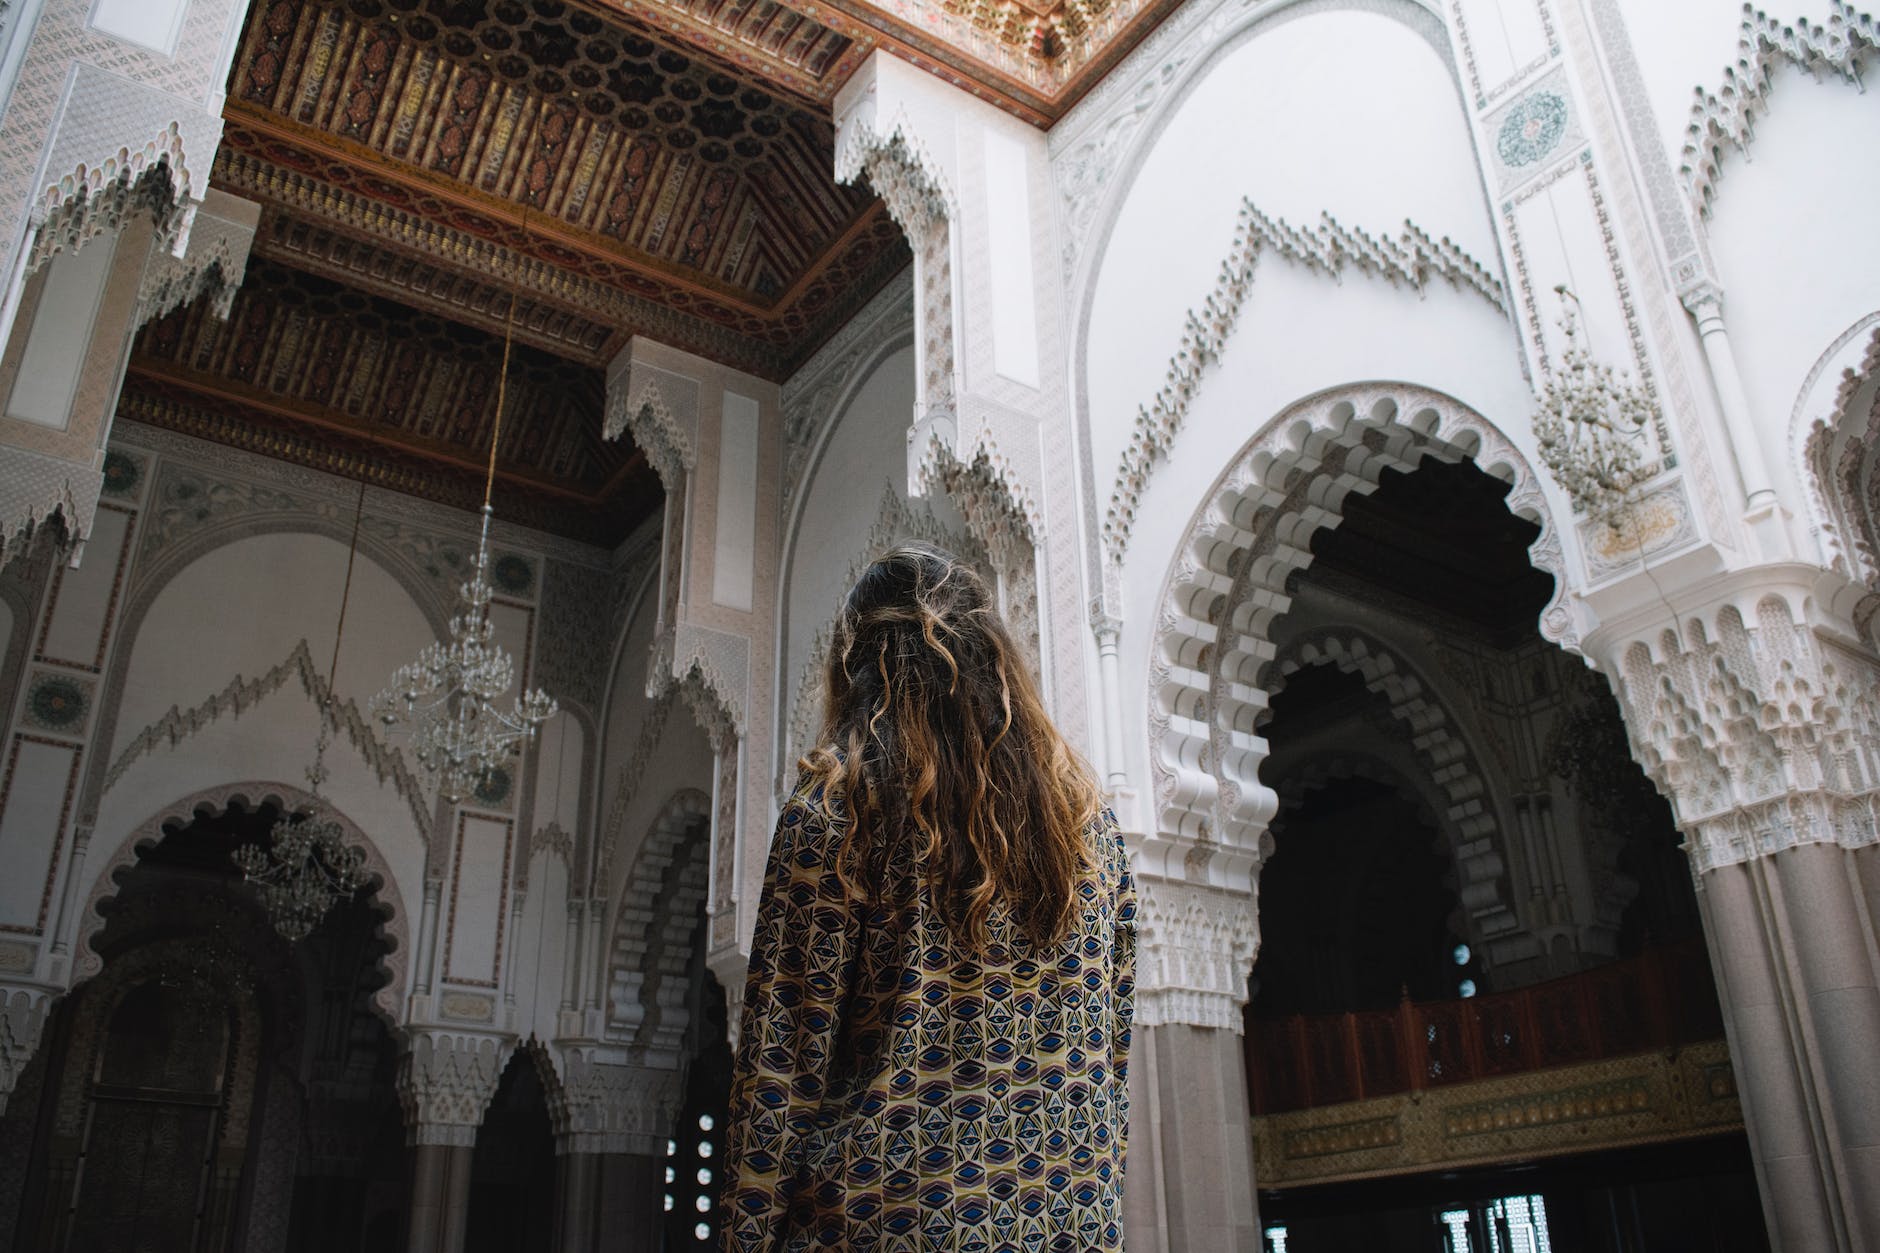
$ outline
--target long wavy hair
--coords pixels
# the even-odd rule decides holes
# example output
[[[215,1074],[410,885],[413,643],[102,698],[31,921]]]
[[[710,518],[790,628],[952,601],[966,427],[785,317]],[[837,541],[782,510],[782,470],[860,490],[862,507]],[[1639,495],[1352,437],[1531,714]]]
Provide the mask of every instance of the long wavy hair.
[[[1102,804],[1093,775],[1053,725],[983,578],[952,555],[931,546],[910,544],[893,550],[862,573],[838,618],[830,655],[822,745],[801,763],[836,799],[848,823],[835,870],[852,898],[878,903],[890,890],[888,867],[899,851],[908,851],[929,885],[931,899],[954,938],[973,948],[984,948],[994,908],[1002,905],[1021,933],[1036,945],[1052,944],[1068,932],[1079,882],[1096,864],[1088,829]]]

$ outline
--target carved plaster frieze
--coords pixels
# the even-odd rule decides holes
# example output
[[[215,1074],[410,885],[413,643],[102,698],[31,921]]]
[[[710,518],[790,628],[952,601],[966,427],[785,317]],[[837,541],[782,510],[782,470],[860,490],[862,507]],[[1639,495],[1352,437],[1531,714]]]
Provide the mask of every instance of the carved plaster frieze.
[[[1706,218],[1712,208],[1726,150],[1747,153],[1757,115],[1767,110],[1776,69],[1789,64],[1818,77],[1825,69],[1852,86],[1861,87],[1861,70],[1868,56],[1880,45],[1880,25],[1873,16],[1839,0],[1830,0],[1829,21],[1819,24],[1806,19],[1782,21],[1744,4],[1736,60],[1724,69],[1717,89],[1696,88],[1679,167],[1691,205]]]
[[[677,684],[717,751],[731,738],[745,735],[750,676],[750,640],[745,636],[681,621],[674,632],[672,676],[662,681]]]
[[[161,749],[173,749],[225,716],[236,719],[285,686],[290,678],[297,678],[307,699],[326,712],[330,729],[343,735],[382,784],[390,783],[407,804],[417,831],[428,842],[431,835],[431,799],[422,782],[410,771],[399,749],[387,745],[380,737],[373,723],[352,699],[330,704],[326,678],[318,672],[307,641],[302,637],[283,661],[251,680],[236,674],[224,688],[187,710],[175,706],[133,735],[112,761],[104,776],[103,789],[107,793],[138,760]]]
[[[1257,265],[1265,252],[1337,280],[1348,267],[1422,293],[1437,277],[1456,289],[1473,291],[1506,314],[1503,286],[1488,269],[1444,238],[1439,241],[1408,220],[1396,240],[1344,226],[1327,213],[1316,227],[1298,228],[1264,213],[1250,200],[1243,200],[1233,243],[1216,282],[1199,307],[1188,311],[1177,352],[1171,357],[1160,389],[1138,412],[1120,460],[1103,522],[1103,542],[1110,562],[1120,565],[1126,556],[1137,509],[1155,469],[1171,450],[1206,371],[1217,362],[1232,336],[1240,312],[1252,291]]]
[[[0,1116],[6,1112],[6,1103],[22,1072],[37,1050],[52,1003],[53,994],[50,989],[35,985],[0,982]]]
[[[1827,638],[1805,591],[1796,587],[1731,601],[1614,650],[1631,746],[1647,774],[1672,802],[1696,872],[1745,861],[1808,842],[1860,847],[1875,842],[1880,801],[1880,659]]]
[[[617,1049],[602,1047],[568,1047],[557,1084],[550,1090],[549,1113],[560,1153],[628,1153],[646,1156],[663,1155],[683,1097],[683,1070],[635,1063]]]
[[[210,298],[215,315],[226,322],[234,298],[243,281],[260,214],[260,205],[218,192],[211,192],[196,216],[186,251],[180,258],[169,251],[158,251],[147,264],[139,288],[135,327],[163,317],[175,309],[206,296]]]
[[[1243,1011],[1248,999],[1248,981],[1259,946],[1255,895],[1141,874],[1135,882],[1138,899],[1135,1022],[1141,1026],[1185,1025],[1243,1032]]]
[[[609,368],[603,438],[613,440],[628,432],[653,465],[668,493],[675,491],[682,476],[695,469],[699,421],[699,381],[636,358],[637,339],[617,356]]]
[[[47,535],[61,556],[91,532],[99,493],[99,470],[19,447],[0,445],[0,567],[10,563],[30,546],[38,535]]]
[[[120,418],[113,426],[111,447],[158,453],[162,461],[140,540],[139,565],[147,565],[154,551],[169,549],[196,532],[249,515],[296,511],[338,520],[347,534],[358,488],[355,481],[274,458]],[[408,573],[421,576],[449,600],[475,559],[476,515],[400,492],[369,489],[362,538],[381,539],[399,548]],[[492,542],[582,566],[605,569],[610,561],[605,549],[497,520],[492,525]]]
[[[409,1144],[474,1147],[477,1131],[511,1052],[505,1040],[491,1035],[443,1029],[412,1030],[398,1066],[396,1085],[407,1126]]]

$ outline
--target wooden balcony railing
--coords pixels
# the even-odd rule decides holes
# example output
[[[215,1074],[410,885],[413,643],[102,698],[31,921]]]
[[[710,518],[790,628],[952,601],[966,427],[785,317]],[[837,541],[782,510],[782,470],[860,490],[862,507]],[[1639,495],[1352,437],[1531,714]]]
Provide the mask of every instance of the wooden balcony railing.
[[[1508,993],[1429,1003],[1402,1002],[1394,1009],[1278,1019],[1250,1018],[1244,1043],[1252,1110],[1256,1116],[1365,1099],[1718,1039],[1723,1029],[1709,962],[1700,938]]]

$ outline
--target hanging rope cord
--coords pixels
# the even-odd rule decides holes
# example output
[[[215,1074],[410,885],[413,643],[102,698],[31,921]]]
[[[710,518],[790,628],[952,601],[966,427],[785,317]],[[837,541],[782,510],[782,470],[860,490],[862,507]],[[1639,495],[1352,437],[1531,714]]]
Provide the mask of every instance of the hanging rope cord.
[[[340,640],[346,639],[346,606],[352,602],[352,565],[359,559],[359,523],[365,522],[365,479],[359,480],[359,498],[353,502],[353,536],[346,546],[346,579],[340,583],[340,614],[333,628],[333,658],[327,662],[327,698],[320,701],[320,736],[314,740],[314,768],[308,772],[308,781],[318,795],[327,762],[327,739],[339,722],[332,708],[338,701],[337,683],[340,678]]]
[[[505,407],[507,382],[513,345],[514,325],[517,302],[516,287],[512,282],[505,321],[503,353],[499,372],[498,389],[486,476],[485,493],[482,508],[485,532],[492,512],[493,487],[497,465],[497,459]],[[520,219],[520,227],[526,239],[528,227],[528,211],[525,204]]]

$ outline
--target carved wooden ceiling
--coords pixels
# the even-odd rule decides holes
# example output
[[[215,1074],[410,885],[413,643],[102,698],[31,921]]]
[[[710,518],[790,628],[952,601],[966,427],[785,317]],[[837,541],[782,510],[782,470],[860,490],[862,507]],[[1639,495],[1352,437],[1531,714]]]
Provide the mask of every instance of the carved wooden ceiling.
[[[389,482],[433,498],[474,507],[493,405],[493,364],[513,301],[519,380],[501,454],[503,515],[599,542],[613,542],[658,507],[658,484],[633,448],[601,442],[602,370],[632,335],[644,335],[773,381],[782,381],[910,260],[906,242],[871,189],[834,183],[832,98],[868,54],[885,47],[1038,124],[1048,124],[1176,0],[323,0],[253,0],[227,85],[226,130],[211,182],[263,205],[251,266],[227,326],[192,308],[146,327],[133,351],[125,415]]]

